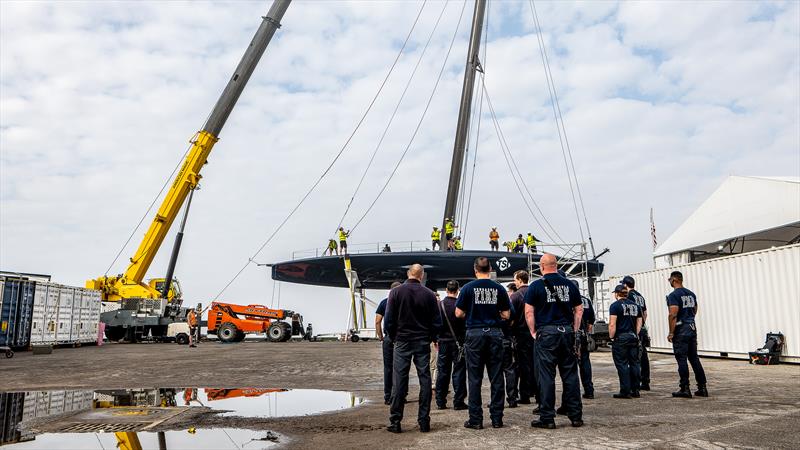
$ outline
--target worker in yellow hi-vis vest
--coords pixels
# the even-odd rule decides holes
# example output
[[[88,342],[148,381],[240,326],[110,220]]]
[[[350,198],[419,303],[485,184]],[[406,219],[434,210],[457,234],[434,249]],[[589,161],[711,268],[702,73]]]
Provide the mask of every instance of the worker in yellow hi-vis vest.
[[[347,255],[347,241],[346,241],[350,234],[350,229],[346,233],[343,228],[344,227],[340,227],[338,231],[339,243],[340,253],[343,255]]]
[[[527,235],[526,239],[527,249],[528,247],[528,252],[535,254],[537,253],[537,241],[535,237],[529,232]]]
[[[460,236],[456,236],[454,240],[454,250],[457,251],[462,251],[463,249],[463,245]]]
[[[440,248],[441,232],[437,226],[434,226],[431,235],[432,250],[436,250],[438,245]]]
[[[448,244],[448,251],[453,251],[454,247],[453,240],[455,228],[458,228],[458,226],[454,224],[452,218],[445,218],[445,234]]]

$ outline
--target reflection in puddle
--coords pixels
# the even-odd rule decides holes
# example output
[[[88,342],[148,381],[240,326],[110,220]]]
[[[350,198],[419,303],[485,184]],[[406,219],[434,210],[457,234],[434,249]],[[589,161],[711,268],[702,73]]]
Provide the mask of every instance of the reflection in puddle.
[[[150,432],[136,432],[140,449],[243,449],[263,449],[273,447],[278,444],[269,440],[268,431],[258,431],[220,428],[218,429],[198,430],[193,434],[184,431],[168,431],[163,433],[164,447],[160,445],[158,433]],[[2,448],[15,449],[116,449],[119,442],[114,433],[46,433],[35,436],[35,440],[8,445]]]
[[[299,390],[250,388],[230,389],[202,388],[162,388],[92,391],[43,391],[0,393],[0,446],[11,444],[10,448],[124,448],[123,439],[138,440],[141,445],[133,445],[128,448],[265,448],[274,444],[277,436],[265,430],[257,431],[233,428],[200,429],[188,428],[196,415],[217,412],[217,417],[269,418],[299,416],[344,410],[361,404],[364,400],[348,392],[317,390]],[[161,433],[151,432],[154,427],[184,430]]]

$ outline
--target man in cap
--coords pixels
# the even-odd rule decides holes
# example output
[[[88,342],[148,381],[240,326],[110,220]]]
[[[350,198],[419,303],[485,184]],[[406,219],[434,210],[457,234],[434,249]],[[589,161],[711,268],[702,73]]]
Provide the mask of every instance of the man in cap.
[[[497,227],[492,227],[492,228],[489,234],[489,239],[490,247],[492,251],[496,251],[499,250],[499,242],[500,236],[498,230],[497,232]]]
[[[430,432],[430,407],[432,396],[432,384],[430,368],[431,341],[436,342],[442,325],[438,304],[434,292],[420,283],[424,276],[424,268],[419,264],[413,264],[407,271],[408,280],[403,284],[391,290],[387,302],[385,321],[386,333],[394,341],[393,375],[393,386],[390,411],[390,424],[386,430],[395,433],[400,433],[406,397],[408,390],[408,378],[412,359],[415,366],[420,386],[418,416],[419,430],[423,432]]]
[[[516,253],[523,253],[525,244],[525,241],[522,234],[519,234],[518,237],[515,242],[514,251]]]
[[[695,320],[698,310],[696,295],[691,291],[683,287],[683,274],[678,271],[673,271],[668,280],[674,291],[667,296],[667,302],[669,309],[669,330],[668,341],[672,343],[675,357],[677,361],[680,380],[680,390],[672,393],[672,397],[691,398],[692,394],[689,385],[689,372],[687,361],[691,364],[694,373],[698,388],[694,395],[702,397],[708,397],[706,376],[697,352],[697,330]]]
[[[540,418],[531,422],[531,427],[555,429],[555,373],[558,366],[563,386],[563,404],[573,427],[583,426],[580,387],[577,365],[576,334],[580,327],[583,311],[583,306],[578,289],[567,279],[557,273],[557,261],[554,255],[545,253],[540,260],[540,266],[543,277],[530,285],[525,296],[525,312],[526,320],[532,336],[536,341],[535,350],[541,405],[539,409]]]
[[[509,297],[504,287],[491,279],[491,265],[486,257],[478,257],[474,263],[474,271],[477,279],[463,286],[458,297],[455,314],[460,318],[465,318],[467,328],[465,346],[467,359],[469,407],[469,419],[464,423],[465,428],[483,429],[483,415],[481,395],[481,386],[485,366],[489,376],[491,397],[489,409],[492,426],[497,429],[503,427],[503,403],[504,380],[502,370],[503,344],[502,321],[508,319],[511,314]]]
[[[627,289],[627,298],[639,306],[642,314],[642,326],[639,335],[641,357],[640,358],[640,383],[639,390],[650,391],[650,375],[649,358],[647,349],[650,345],[650,339],[646,325],[647,317],[647,308],[645,298],[639,292],[634,289],[635,285],[635,279],[630,276],[625,276],[621,282]]]
[[[616,300],[609,306],[609,337],[612,341],[612,357],[618,373],[620,389],[618,393],[613,395],[614,398],[622,399],[639,398],[639,341],[638,334],[642,325],[642,315],[639,306],[633,301],[627,298],[627,290],[624,284],[618,284],[613,291]]]

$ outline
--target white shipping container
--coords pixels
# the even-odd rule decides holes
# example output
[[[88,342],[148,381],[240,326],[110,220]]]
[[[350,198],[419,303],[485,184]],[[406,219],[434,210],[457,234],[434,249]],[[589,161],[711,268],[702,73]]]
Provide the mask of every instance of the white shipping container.
[[[69,343],[73,341],[72,335],[73,325],[73,309],[75,288],[66,286],[59,286],[59,306],[56,335],[56,338],[59,343]]]
[[[62,413],[90,409],[92,408],[93,395],[93,391],[35,391],[25,393],[23,412],[23,421],[27,421],[35,418],[40,418]]]
[[[49,344],[56,343],[56,330],[58,317],[60,286],[52,283],[44,282],[37,282],[34,297],[33,320],[31,338],[31,344]]]
[[[636,281],[636,289],[646,298],[648,311],[647,323],[653,351],[672,352],[672,345],[667,341],[668,327],[668,309],[665,298],[672,290],[667,281],[670,272],[676,270],[683,273],[685,287],[697,294],[698,314],[696,320],[698,331],[698,350],[700,354],[748,359],[748,353],[762,346],[768,332],[783,332],[785,343],[781,361],[800,363],[800,244],[791,245],[632,274]],[[612,287],[620,280],[621,276],[608,278]]]

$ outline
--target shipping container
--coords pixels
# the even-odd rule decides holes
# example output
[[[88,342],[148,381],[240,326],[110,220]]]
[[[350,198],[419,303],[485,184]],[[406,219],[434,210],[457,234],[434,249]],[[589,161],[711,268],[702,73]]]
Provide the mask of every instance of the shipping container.
[[[4,277],[3,289],[0,293],[1,298],[0,315],[0,346],[6,346],[16,349],[28,348],[29,344],[33,317],[33,306],[35,286],[35,282],[19,278]]]
[[[34,319],[31,331],[31,344],[59,344],[64,345],[96,342],[101,304],[101,295],[99,291],[76,287],[65,286],[54,283],[44,282],[38,282],[36,286],[34,298],[33,315]]]
[[[20,433],[18,430],[18,426],[21,421],[23,416],[24,398],[24,393],[0,393],[0,445],[12,443],[20,441]]]
[[[665,298],[672,290],[667,280],[671,271],[677,270],[683,273],[685,287],[696,294],[698,306],[696,322],[698,330],[698,352],[703,355],[748,359],[748,353],[762,346],[768,332],[783,332],[785,340],[781,361],[800,363],[800,244],[797,244],[632,274],[636,281],[635,288],[646,298],[648,311],[647,323],[653,352],[672,352],[672,347],[668,340],[668,309]],[[622,277],[609,277],[612,288]]]

